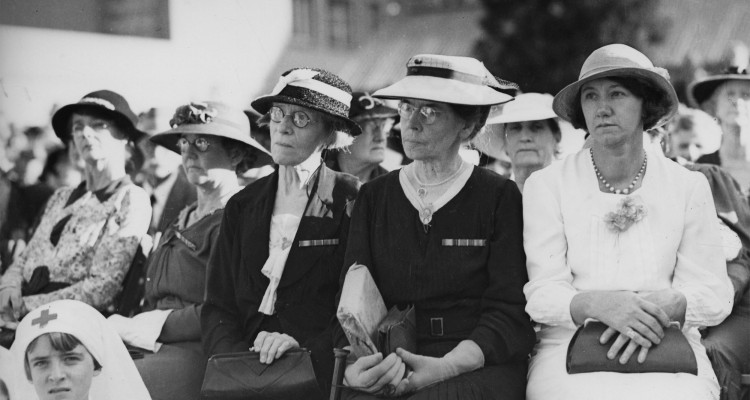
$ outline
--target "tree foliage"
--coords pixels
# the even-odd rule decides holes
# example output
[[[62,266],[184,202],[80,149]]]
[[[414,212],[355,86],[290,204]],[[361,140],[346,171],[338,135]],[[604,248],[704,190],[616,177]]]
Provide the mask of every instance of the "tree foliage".
[[[566,85],[576,80],[583,62],[593,50],[610,43],[624,43],[639,49],[656,44],[664,38],[668,24],[657,13],[658,0],[483,0],[485,15],[481,22],[484,35],[476,44],[475,53],[495,75],[518,83],[524,92],[544,92],[554,94]]]

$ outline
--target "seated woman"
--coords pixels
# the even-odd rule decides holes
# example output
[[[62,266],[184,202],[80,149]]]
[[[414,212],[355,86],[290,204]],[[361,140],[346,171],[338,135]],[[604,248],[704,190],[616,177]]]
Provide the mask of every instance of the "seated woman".
[[[530,319],[524,311],[523,286],[527,281],[522,243],[521,195],[516,185],[492,172],[463,161],[459,154],[461,144],[473,138],[485,124],[491,105],[510,101],[510,85],[500,84],[479,61],[471,58],[436,55],[416,55],[407,62],[408,75],[393,85],[375,92],[376,97],[400,100],[401,133],[405,152],[414,162],[363,186],[354,211],[345,261],[347,267],[356,262],[369,268],[387,306],[414,304],[417,321],[417,352],[413,354],[402,349],[390,355],[378,353],[360,358],[346,367],[345,382],[350,388],[343,393],[343,398],[364,399],[379,395],[412,396],[416,398],[465,399],[524,399],[527,358],[535,339]],[[347,346],[346,338],[338,334],[337,347]]]
[[[589,132],[591,147],[532,175],[526,182],[524,197],[524,240],[530,282],[523,288],[528,302],[526,310],[541,327],[529,368],[527,399],[621,399],[629,398],[688,399],[718,399],[719,387],[696,328],[720,323],[731,310],[732,292],[721,250],[722,242],[711,194],[705,177],[685,169],[661,155],[644,150],[643,131],[664,124],[677,110],[677,97],[664,69],[654,67],[647,57],[626,45],[612,44],[594,51],[583,64],[579,80],[558,92],[552,106],[560,117]],[[588,319],[599,320],[608,327],[599,340],[603,344],[615,338],[605,357],[626,364],[632,357],[640,364],[650,357],[649,348],[660,343],[666,327],[673,321],[679,322],[697,360],[697,374],[648,372],[633,374],[602,372],[571,374],[566,373],[566,352],[573,333]]]
[[[338,291],[351,209],[359,186],[358,181],[350,175],[332,171],[322,164],[321,153],[325,148],[338,148],[351,143],[351,136],[361,133],[360,127],[348,118],[351,90],[348,84],[332,73],[317,69],[297,68],[284,73],[271,94],[254,100],[251,105],[263,115],[260,122],[270,125],[272,157],[279,166],[277,171],[248,185],[227,203],[216,246],[209,257],[206,296],[201,316],[205,355],[252,350],[260,353],[259,361],[270,364],[288,350],[300,346],[311,350],[313,365],[322,393],[309,393],[309,398],[323,397],[331,381],[333,361],[330,327],[335,313],[335,296]]]
[[[74,300],[57,300],[33,310],[18,325],[16,340],[11,348],[15,361],[16,371],[24,371],[25,379],[16,383],[16,393],[12,399],[29,399],[50,400],[63,398],[73,400],[103,399],[114,400],[151,400],[149,394],[135,367],[127,350],[117,334],[98,311],[82,302]]]
[[[144,191],[132,183],[125,171],[127,148],[143,134],[135,128],[137,118],[123,97],[111,91],[102,90],[85,95],[79,102],[62,107],[53,116],[52,125],[56,134],[66,144],[70,139],[85,163],[85,181],[75,188],[65,187],[58,189],[49,200],[36,230],[28,244],[0,279],[0,307],[3,311],[0,326],[13,327],[16,320],[32,309],[56,299],[73,299],[82,301],[101,311],[111,305],[121,289],[123,281],[141,239],[148,229],[151,209],[148,197]]]
[[[713,133],[721,138],[721,132],[717,123],[702,111],[680,107],[679,114],[666,132],[666,155],[680,163],[689,169],[703,173],[708,180],[716,208],[717,214],[722,223],[726,249],[727,271],[734,288],[734,305],[731,314],[720,324],[706,329],[702,332],[703,342],[721,387],[721,400],[738,400],[742,397],[741,378],[742,373],[750,373],[750,339],[747,334],[750,330],[750,205],[742,193],[740,184],[723,168],[716,165],[689,162],[700,158],[702,154],[712,154],[720,146],[714,145],[712,150],[713,138],[708,134]],[[732,249],[732,244],[740,249],[738,254],[736,249]]]
[[[249,123],[243,112],[220,103],[209,101],[202,103],[193,103],[179,107],[170,121],[172,129],[155,135],[150,140],[182,155],[182,164],[188,181],[197,193],[197,202],[186,207],[164,232],[148,263],[145,298],[147,311],[130,318],[114,315],[109,318],[127,344],[149,350],[142,358],[134,361],[154,399],[198,399],[205,368],[205,358],[201,346],[200,316],[205,290],[206,264],[217,239],[225,205],[230,198],[241,189],[236,175],[250,168],[271,163],[271,157],[250,135]]]
[[[474,140],[475,146],[484,153],[488,153],[492,157],[498,159],[502,158],[497,152],[504,151],[508,155],[511,161],[512,174],[511,179],[515,181],[521,193],[526,179],[534,172],[550,165],[556,157],[562,136],[561,130],[556,115],[552,109],[553,98],[550,94],[532,93],[526,93],[516,96],[515,100],[503,106],[501,112],[488,118],[487,125],[500,125],[499,133],[500,137],[492,137],[493,130],[487,129]]]
[[[363,183],[389,172],[380,165],[384,160],[387,148],[387,139],[392,128],[397,111],[387,106],[379,99],[373,98],[368,92],[353,92],[349,117],[361,126],[362,134],[358,136],[350,146],[331,153],[326,156],[326,164],[333,170],[348,173],[355,176]]]

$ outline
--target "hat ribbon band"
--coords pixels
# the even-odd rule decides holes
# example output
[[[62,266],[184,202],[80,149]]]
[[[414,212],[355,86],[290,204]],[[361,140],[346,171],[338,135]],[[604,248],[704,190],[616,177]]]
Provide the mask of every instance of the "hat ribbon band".
[[[106,108],[112,111],[115,111],[115,106],[110,102],[104,99],[98,98],[88,97],[87,97],[80,99],[79,104],[94,104],[105,107]]]
[[[211,117],[210,121],[205,123],[199,122],[198,123],[191,121],[187,121],[175,124],[171,128],[175,128],[180,126],[191,125],[217,124],[227,125],[233,128],[241,130],[242,129],[241,125],[227,119],[222,118],[218,117]]]
[[[411,66],[407,68],[407,76],[429,76],[447,79],[451,79],[475,85],[484,85],[485,83],[484,77],[479,76],[444,68],[421,66]]]
[[[279,80],[272,90],[271,95],[278,95],[287,86],[293,86],[305,88],[319,93],[331,98],[348,106],[351,104],[352,97],[349,93],[320,81],[313,79],[319,72],[307,69],[298,69],[292,71],[288,74],[279,78]]]

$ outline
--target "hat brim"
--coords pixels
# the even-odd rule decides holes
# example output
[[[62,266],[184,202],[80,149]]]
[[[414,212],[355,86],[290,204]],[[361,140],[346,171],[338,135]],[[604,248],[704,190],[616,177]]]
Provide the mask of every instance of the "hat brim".
[[[365,120],[379,118],[395,118],[398,114],[398,110],[382,105],[377,105],[370,109],[365,111],[355,116],[351,117],[354,120]]]
[[[568,85],[555,95],[553,102],[553,109],[558,116],[571,123],[576,110],[580,107],[580,104],[576,104],[576,98],[582,86],[586,83],[597,79],[611,77],[631,77],[643,79],[650,83],[664,95],[670,103],[668,111],[665,115],[661,116],[653,126],[644,127],[644,131],[664,124],[668,121],[676,114],[679,102],[675,90],[669,81],[661,75],[655,72],[640,68],[626,67],[628,68],[615,68],[595,73]]]
[[[725,82],[734,80],[741,81],[750,81],[750,75],[730,74],[721,74],[712,76],[690,83],[687,89],[688,101],[691,107],[700,108],[703,103],[710,98],[718,87]]]
[[[300,99],[281,95],[273,95],[271,96],[263,96],[258,98],[251,102],[252,108],[263,115],[265,115],[270,109],[273,103],[283,103],[296,105],[312,109],[339,120],[345,123],[351,136],[359,136],[362,132],[361,128],[357,123],[350,119],[339,115],[333,114],[328,110],[324,108],[305,101]]]
[[[511,115],[505,114],[500,114],[496,116],[488,118],[486,123],[487,125],[494,124],[502,124],[514,122],[534,121],[558,118],[557,114],[553,110],[549,109],[547,110],[527,110],[515,112]]]
[[[215,125],[207,124],[184,124],[164,132],[158,133],[149,138],[152,142],[162,146],[176,153],[181,154],[177,143],[182,134],[195,134],[216,136],[231,139],[251,147],[256,156],[256,160],[250,168],[256,168],[274,163],[270,152],[263,147],[259,142],[248,136],[242,136],[231,134]]]
[[[389,86],[373,93],[373,97],[385,99],[397,99],[410,98],[422,100],[464,105],[492,105],[501,104],[513,100],[512,96],[495,90],[488,86],[468,83],[456,80],[430,76],[414,75],[408,76]]]
[[[148,135],[144,132],[137,129],[127,117],[115,111],[109,109],[103,106],[92,103],[82,104],[77,103],[67,105],[56,111],[52,118],[52,126],[55,133],[65,144],[71,139],[71,134],[69,130],[69,122],[72,114],[82,110],[94,110],[107,116],[113,120],[124,132],[130,141],[137,142]]]

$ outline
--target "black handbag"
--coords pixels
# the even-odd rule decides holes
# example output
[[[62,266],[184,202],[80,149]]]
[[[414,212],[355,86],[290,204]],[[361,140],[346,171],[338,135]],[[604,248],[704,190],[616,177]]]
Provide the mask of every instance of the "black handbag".
[[[607,329],[607,325],[598,321],[589,321],[579,328],[572,338],[568,347],[566,365],[568,374],[596,372],[641,373],[645,372],[688,373],[697,375],[697,362],[691,346],[678,326],[671,326],[663,330],[665,334],[660,343],[650,348],[646,359],[643,363],[638,363],[637,354],[633,354],[626,364],[620,364],[619,359],[619,353],[613,360],[607,359],[607,353],[618,335],[614,335],[607,344],[600,344],[599,339],[603,332]]]
[[[262,400],[301,399],[315,397],[319,390],[313,368],[309,350],[302,348],[289,350],[271,364],[259,363],[259,353],[253,352],[242,352],[217,354],[209,358],[201,391],[201,399],[206,400]]]
[[[392,307],[378,326],[377,333],[377,344],[378,349],[385,357],[391,353],[395,352],[398,347],[416,354],[417,349],[416,330],[416,318],[414,305],[410,305],[402,310],[396,306]]]

